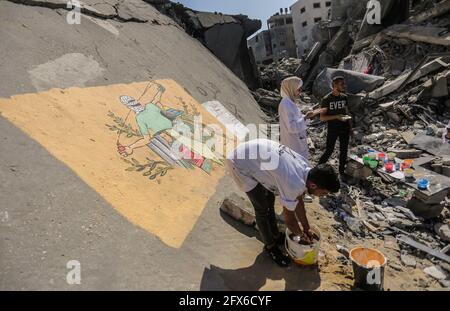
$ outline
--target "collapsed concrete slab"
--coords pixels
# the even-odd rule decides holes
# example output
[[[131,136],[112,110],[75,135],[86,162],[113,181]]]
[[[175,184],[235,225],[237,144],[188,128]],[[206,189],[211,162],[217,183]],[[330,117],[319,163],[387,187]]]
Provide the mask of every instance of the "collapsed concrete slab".
[[[412,198],[409,202],[408,200],[407,208],[409,208],[416,216],[421,217],[425,219],[430,219],[438,217],[441,213],[444,207],[444,205],[438,204],[428,204],[421,200],[417,198]]]
[[[388,95],[398,90],[401,86],[415,81],[422,77],[423,77],[438,70],[442,70],[444,68],[449,66],[450,57],[444,57],[439,57],[427,63],[413,71],[408,72],[389,82],[377,89],[369,93],[368,97],[372,99],[379,99]]]
[[[331,86],[333,77],[338,76],[342,76],[346,79],[347,85],[347,91],[352,94],[356,94],[365,91],[369,92],[384,84],[386,78],[382,77],[364,74],[358,72],[347,70],[329,68],[325,68],[319,75],[315,81],[313,87],[313,93],[317,98],[321,98],[327,94],[331,91]]]
[[[181,4],[177,3],[170,3],[163,8],[162,11],[176,20],[185,29],[187,33],[197,39],[206,47],[222,62],[253,90],[261,86],[254,58],[247,46],[247,38],[259,30],[263,26],[260,20],[249,19],[246,15],[229,15],[220,13],[204,12],[196,11],[185,7]]]
[[[418,42],[422,42],[439,45],[450,46],[450,33],[448,29],[441,27],[423,26],[399,25],[395,25],[385,30],[385,34],[392,37],[409,39]]]
[[[446,156],[450,155],[450,144],[446,143],[445,145],[442,139],[441,139],[434,137],[421,134],[423,135],[418,135],[413,139],[411,143],[414,147],[425,151],[436,156]]]
[[[450,11],[450,0],[445,0],[436,4],[430,9],[413,16],[412,16],[408,19],[408,23],[412,24],[416,23],[420,23],[429,19],[437,17],[442,15],[445,14]]]

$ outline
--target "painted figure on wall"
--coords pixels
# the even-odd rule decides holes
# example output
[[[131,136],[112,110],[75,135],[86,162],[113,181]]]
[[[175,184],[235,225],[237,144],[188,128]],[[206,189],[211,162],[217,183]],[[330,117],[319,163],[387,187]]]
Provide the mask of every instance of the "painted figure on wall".
[[[138,138],[132,143],[127,145],[123,145],[119,142],[121,133],[120,130],[117,142],[117,149],[120,155],[126,158],[131,155],[138,149],[145,147],[149,148],[169,165],[173,168],[177,166],[192,169],[196,167],[200,168],[209,174],[212,169],[212,163],[222,164],[221,158],[205,144],[205,137],[202,136],[200,141],[194,139],[194,123],[195,115],[190,114],[188,110],[179,110],[165,106],[162,102],[162,97],[166,89],[161,84],[150,82],[143,94],[145,94],[150,88],[156,88],[155,94],[151,100],[145,104],[141,104],[138,100],[126,95],[120,97],[120,102],[130,110],[124,122],[133,114],[138,128]]]

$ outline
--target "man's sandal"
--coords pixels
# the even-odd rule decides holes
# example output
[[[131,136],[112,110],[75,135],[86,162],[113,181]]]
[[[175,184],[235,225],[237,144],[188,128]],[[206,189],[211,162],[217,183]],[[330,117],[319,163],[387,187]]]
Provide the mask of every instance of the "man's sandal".
[[[288,267],[291,261],[288,256],[284,255],[280,249],[276,246],[275,246],[269,249],[266,245],[264,248],[264,249],[271,257],[274,262],[279,266],[282,267]]]

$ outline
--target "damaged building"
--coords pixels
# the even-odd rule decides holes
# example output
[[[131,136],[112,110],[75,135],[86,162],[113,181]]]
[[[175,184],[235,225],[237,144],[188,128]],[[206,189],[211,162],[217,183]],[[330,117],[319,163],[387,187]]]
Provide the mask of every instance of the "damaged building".
[[[247,84],[250,89],[254,89],[260,86],[259,77],[254,56],[247,46],[247,38],[257,32],[262,26],[261,20],[253,20],[244,15],[228,15],[216,12],[200,12],[185,7],[181,4],[162,0],[162,4],[157,5],[158,9],[175,20],[188,34],[197,39],[207,48],[238,77]],[[225,50],[223,46],[227,47]]]
[[[425,268],[423,272],[436,278],[436,271],[442,272],[439,280],[444,287],[448,287],[449,283],[444,267],[448,267],[449,260],[450,204],[450,145],[447,137],[450,115],[450,0],[411,1],[405,0],[383,0],[381,4],[381,24],[373,24],[366,22],[370,9],[365,1],[347,1],[348,6],[339,7],[333,6],[329,20],[319,22],[314,30],[315,42],[301,59],[285,59],[277,63],[262,68],[261,75],[265,89],[257,89],[254,95],[260,106],[276,120],[277,102],[281,100],[278,87],[283,78],[294,75],[301,77],[305,83],[299,106],[304,111],[318,107],[321,98],[331,91],[331,79],[337,75],[345,77],[349,96],[349,105],[354,119],[355,133],[347,173],[350,177],[340,196],[332,196],[320,202],[342,222],[342,227],[335,227],[340,232],[351,231],[354,236],[375,238],[389,241],[393,239],[400,245],[399,256],[401,265],[407,265],[409,256],[420,253],[438,259],[436,266]],[[368,151],[392,155],[397,163],[413,162],[414,175],[411,180],[403,173],[388,173],[384,167],[372,169],[365,165],[363,158]],[[313,164],[317,162],[325,146],[326,126],[317,119],[309,128],[309,141]],[[421,188],[419,182],[422,178],[430,183],[426,188]],[[336,158],[332,163],[337,166]]]

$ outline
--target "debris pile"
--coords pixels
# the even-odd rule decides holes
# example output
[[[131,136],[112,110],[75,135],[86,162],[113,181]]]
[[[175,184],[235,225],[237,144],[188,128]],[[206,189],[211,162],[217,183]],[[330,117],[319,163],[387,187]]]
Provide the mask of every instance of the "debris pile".
[[[401,265],[411,267],[422,266],[427,259],[435,264],[422,269],[424,273],[439,281],[443,287],[449,287],[450,248],[449,244],[450,218],[450,144],[444,139],[450,119],[450,8],[450,0],[438,1],[412,1],[412,7],[405,6],[405,12],[394,18],[389,12],[383,12],[384,26],[372,27],[362,22],[365,11],[358,6],[351,18],[338,29],[330,40],[316,44],[301,60],[287,59],[261,68],[261,76],[265,90],[260,88],[253,94],[265,111],[276,119],[276,108],[280,99],[278,90],[280,82],[285,78],[294,74],[301,77],[305,83],[302,96],[298,103],[301,110],[306,111],[318,107],[320,98],[330,91],[331,78],[339,74],[346,78],[355,133],[352,143],[347,171],[349,178],[343,185],[344,189],[340,195],[321,200],[322,205],[334,214],[340,225],[335,229],[344,237],[380,239],[398,246],[398,261]],[[397,163],[412,160],[415,180],[408,181],[405,174],[388,174],[383,167],[372,169],[364,165],[362,158],[370,150],[379,153],[394,154]],[[309,129],[311,163],[317,163],[325,147],[326,139],[326,125],[318,120],[313,121]],[[417,182],[421,179],[429,180],[431,184],[426,190],[418,188]],[[357,21],[360,25],[356,34],[352,29]],[[337,166],[338,162],[335,156],[330,163]],[[391,5],[396,1],[384,0]]]
[[[271,90],[276,90],[279,86],[282,80],[289,77],[293,76],[300,64],[301,60],[294,58],[285,58],[277,62],[274,62],[268,65],[260,65],[259,69],[263,88]]]
[[[242,15],[229,15],[216,12],[201,12],[186,7],[179,3],[163,0],[146,0],[153,4],[158,10],[172,18],[181,27],[190,35],[198,40],[207,48],[224,64],[238,76],[251,89],[255,89],[260,86],[256,63],[252,55],[247,48],[247,38],[258,31],[262,26],[261,21],[248,18],[248,16]]]

